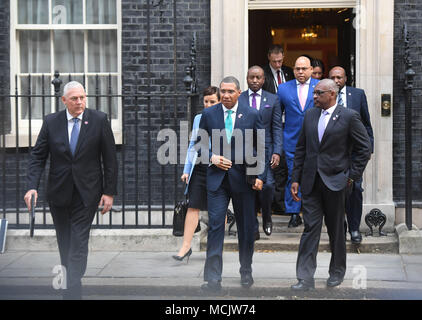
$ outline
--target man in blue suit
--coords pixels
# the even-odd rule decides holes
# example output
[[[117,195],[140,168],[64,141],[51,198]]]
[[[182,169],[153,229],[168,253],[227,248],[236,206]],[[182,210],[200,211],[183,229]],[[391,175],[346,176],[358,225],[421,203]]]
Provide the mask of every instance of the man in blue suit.
[[[311,78],[313,70],[310,59],[302,56],[296,60],[294,71],[295,79],[282,84],[278,88],[277,94],[279,98],[282,112],[285,116],[285,124],[283,138],[283,150],[285,154],[288,170],[288,178],[285,190],[285,212],[291,216],[288,227],[296,227],[303,223],[298,213],[301,211],[301,202],[294,201],[290,192],[291,184],[291,176],[296,146],[303,121],[305,112],[309,109],[313,107],[313,92],[318,80]]]
[[[205,140],[199,133],[201,160],[209,149],[209,136],[211,140],[211,163],[207,170],[207,187],[209,223],[206,260],[204,270],[204,283],[201,287],[203,291],[215,293],[221,290],[222,270],[223,265],[222,256],[224,237],[225,218],[230,199],[232,200],[237,226],[241,281],[243,287],[248,288],[253,285],[252,270],[252,258],[254,250],[255,206],[255,190],[262,190],[265,172],[264,158],[265,149],[262,131],[258,111],[251,108],[246,104],[237,102],[241,92],[238,80],[233,77],[225,77],[220,84],[221,103],[208,108],[203,111],[199,127],[202,133],[208,133]]]
[[[344,68],[338,66],[331,69],[329,73],[329,78],[335,81],[340,90],[337,100],[338,104],[350,109],[357,111],[366,130],[370,139],[371,145],[371,151],[373,154],[374,148],[374,142],[373,129],[372,129],[366,96],[364,90],[348,86],[346,86],[347,78]],[[346,207],[347,221],[352,243],[359,244],[362,242],[362,237],[359,230],[362,214],[363,197],[362,194],[362,177],[356,181],[354,181],[351,194],[346,197]]]
[[[266,235],[271,235],[272,231],[271,206],[273,199],[275,184],[274,178],[272,170],[280,164],[280,157],[282,149],[282,128],[280,104],[277,95],[261,90],[265,80],[264,71],[260,66],[252,66],[248,71],[247,76],[248,90],[241,93],[239,99],[239,103],[246,104],[259,111],[261,118],[263,128],[265,128],[265,168],[266,175],[263,190],[257,193],[256,206],[256,210],[262,209],[263,230]],[[259,226],[258,219],[256,219],[255,240],[259,240]]]

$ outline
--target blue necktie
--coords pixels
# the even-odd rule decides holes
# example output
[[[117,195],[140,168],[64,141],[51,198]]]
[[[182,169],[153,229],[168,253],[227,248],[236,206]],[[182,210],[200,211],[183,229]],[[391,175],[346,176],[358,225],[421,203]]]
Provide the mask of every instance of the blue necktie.
[[[225,122],[225,127],[227,139],[227,142],[230,143],[232,134],[233,126],[233,124],[231,114],[234,112],[231,110],[227,110],[227,116]]]
[[[74,123],[71,134],[70,143],[70,149],[72,153],[72,155],[74,155],[78,139],[79,133],[79,131],[78,118],[74,118],[72,119]]]
[[[344,103],[342,97],[342,92],[341,91],[339,92],[338,105],[340,105],[344,107]]]
[[[323,136],[326,128],[325,122],[325,118],[329,113],[328,111],[324,110],[323,110],[321,115],[319,119],[318,126],[318,132],[319,142],[321,142]]]

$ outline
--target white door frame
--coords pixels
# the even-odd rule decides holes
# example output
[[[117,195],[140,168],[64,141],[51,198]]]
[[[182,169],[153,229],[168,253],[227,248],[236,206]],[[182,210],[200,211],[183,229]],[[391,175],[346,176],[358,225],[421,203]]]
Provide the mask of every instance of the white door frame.
[[[393,47],[394,25],[394,0],[248,0],[211,0],[211,85],[218,85],[224,76],[232,75],[239,79],[242,89],[246,89],[246,74],[248,66],[248,10],[310,8],[343,8],[347,7],[356,8],[356,17],[355,21],[357,38],[356,55],[356,86],[365,90],[367,96],[370,115],[375,137],[375,151],[364,173],[364,199],[363,218],[372,208],[377,208],[387,215],[387,222],[383,229],[390,232],[394,231],[395,219],[395,207],[393,202],[392,153],[393,131],[392,115],[388,117],[381,117],[381,94],[393,94]],[[362,218],[361,227],[365,230],[366,226]]]

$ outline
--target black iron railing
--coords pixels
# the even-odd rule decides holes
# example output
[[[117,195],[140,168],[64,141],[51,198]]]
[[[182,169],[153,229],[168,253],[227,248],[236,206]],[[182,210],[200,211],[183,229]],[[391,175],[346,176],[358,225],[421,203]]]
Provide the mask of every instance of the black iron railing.
[[[191,64],[186,68],[187,74],[180,86],[176,81],[176,71],[174,74],[172,90],[168,91],[166,86],[160,86],[159,91],[154,92],[151,88],[151,80],[147,81],[149,85],[142,91],[137,88],[145,88],[145,79],[131,79],[130,85],[122,78],[121,93],[112,83],[112,74],[107,75],[106,85],[100,79],[101,75],[95,75],[95,90],[88,90],[88,107],[97,109],[107,113],[112,124],[119,128],[115,135],[121,137],[118,147],[119,176],[118,191],[112,211],[104,216],[98,213],[92,227],[97,228],[167,228],[171,226],[171,214],[175,204],[182,196],[184,187],[180,181],[184,158],[180,158],[177,164],[160,165],[157,160],[157,150],[162,143],[157,141],[157,133],[163,129],[171,129],[180,134],[180,121],[191,121],[197,108],[198,98],[195,72],[196,68],[196,52],[194,35],[191,50]],[[0,217],[9,220],[9,228],[27,228],[29,224],[29,215],[23,201],[23,196],[26,191],[25,180],[29,155],[43,118],[49,113],[59,111],[65,107],[61,102],[61,94],[64,84],[75,77],[70,74],[61,74],[57,70],[53,76],[49,74],[39,75],[42,85],[35,93],[31,85],[32,75],[26,75],[28,83],[25,93],[20,90],[21,79],[15,76],[12,94],[5,80],[0,81],[1,131],[0,172]],[[45,193],[49,165],[48,162],[40,185],[35,228],[53,228]],[[82,83],[85,86],[88,75],[81,75]],[[23,100],[26,107],[25,116],[22,112]],[[38,118],[34,119],[34,109],[37,109]]]

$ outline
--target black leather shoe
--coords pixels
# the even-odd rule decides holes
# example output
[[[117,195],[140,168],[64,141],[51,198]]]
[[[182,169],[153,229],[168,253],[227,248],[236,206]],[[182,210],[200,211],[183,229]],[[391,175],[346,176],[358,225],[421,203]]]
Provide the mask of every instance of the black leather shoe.
[[[260,240],[260,235],[259,231],[256,231],[255,233],[254,240],[256,241]]]
[[[351,242],[354,244],[360,244],[362,241],[362,236],[360,232],[358,231],[351,231],[350,236],[351,234]]]
[[[217,293],[221,292],[222,286],[221,288],[221,283],[218,281],[208,281],[201,286],[201,290],[205,293]]]
[[[299,214],[292,214],[291,217],[290,222],[289,220],[288,228],[292,228],[297,227],[302,224],[302,220]]]
[[[343,282],[343,278],[342,278],[338,276],[330,276],[327,280],[327,287],[334,287],[339,285]]]
[[[315,285],[314,280],[304,280],[300,279],[297,284],[291,286],[292,291],[293,290],[300,291],[308,291],[314,289],[315,289]]]
[[[253,278],[251,274],[244,274],[246,275],[241,275],[241,285],[243,288],[247,288],[247,289],[251,287],[252,286],[254,282]]]
[[[268,220],[263,217],[263,230],[266,235],[269,236],[272,234],[272,220],[270,216]]]

